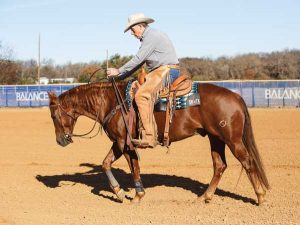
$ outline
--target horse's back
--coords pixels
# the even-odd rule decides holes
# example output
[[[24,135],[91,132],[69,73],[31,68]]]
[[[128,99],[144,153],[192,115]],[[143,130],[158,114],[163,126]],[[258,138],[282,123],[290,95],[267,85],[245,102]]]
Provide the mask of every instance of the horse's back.
[[[239,107],[242,100],[240,95],[228,89],[213,84],[205,83],[200,83],[198,87],[201,102],[201,106],[204,107],[208,107],[208,109],[213,108],[214,111],[218,108],[223,108],[227,106],[233,107],[238,105]]]

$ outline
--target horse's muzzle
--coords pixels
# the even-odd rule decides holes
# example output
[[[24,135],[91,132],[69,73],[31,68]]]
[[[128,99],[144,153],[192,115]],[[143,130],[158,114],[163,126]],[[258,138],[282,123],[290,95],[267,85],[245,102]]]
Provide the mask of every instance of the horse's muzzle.
[[[58,138],[57,137],[57,142],[60,146],[64,147],[71,143],[73,143],[73,141],[71,135],[67,134],[63,135]]]

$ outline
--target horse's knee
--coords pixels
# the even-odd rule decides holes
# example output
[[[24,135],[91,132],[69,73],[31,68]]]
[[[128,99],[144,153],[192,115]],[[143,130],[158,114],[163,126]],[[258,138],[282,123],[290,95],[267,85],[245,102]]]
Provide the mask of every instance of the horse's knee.
[[[221,172],[219,173],[222,173],[226,170],[227,166],[224,162],[221,167],[220,165],[219,171]]]
[[[222,175],[226,169],[227,167],[227,165],[223,162],[221,161],[215,164],[215,175],[219,176],[223,176]]]
[[[214,175],[217,176],[221,176],[226,169],[227,168],[226,161],[224,153],[224,151],[218,151],[220,152],[214,151],[211,152],[212,156],[213,163],[214,169]]]
[[[104,159],[102,163],[102,170],[105,172],[111,169],[111,162],[109,160],[105,159]]]

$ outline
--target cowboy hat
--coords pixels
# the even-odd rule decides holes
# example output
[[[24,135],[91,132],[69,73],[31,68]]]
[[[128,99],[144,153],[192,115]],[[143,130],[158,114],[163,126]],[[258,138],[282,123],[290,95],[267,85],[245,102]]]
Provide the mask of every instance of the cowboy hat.
[[[150,18],[146,18],[143,13],[138,13],[136,14],[130,15],[128,18],[128,22],[124,31],[124,33],[128,31],[131,27],[137,24],[143,23],[147,23],[148,24],[154,22],[154,19]]]

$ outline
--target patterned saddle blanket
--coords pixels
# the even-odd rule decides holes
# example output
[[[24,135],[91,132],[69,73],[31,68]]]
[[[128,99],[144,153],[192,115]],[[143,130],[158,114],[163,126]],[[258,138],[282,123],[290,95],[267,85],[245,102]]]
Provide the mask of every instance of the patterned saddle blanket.
[[[193,81],[192,86],[192,87],[190,92],[184,95],[180,96],[176,96],[176,104],[175,109],[178,110],[188,108],[188,107],[200,105],[200,98],[198,90],[198,83],[194,82]],[[156,102],[154,107],[154,111],[158,112],[162,112],[166,111],[167,107],[167,103],[168,99],[165,97],[159,97]],[[129,108],[131,107],[132,101],[130,93],[131,88],[133,80],[130,80],[127,85],[126,90],[126,99],[128,107]]]

